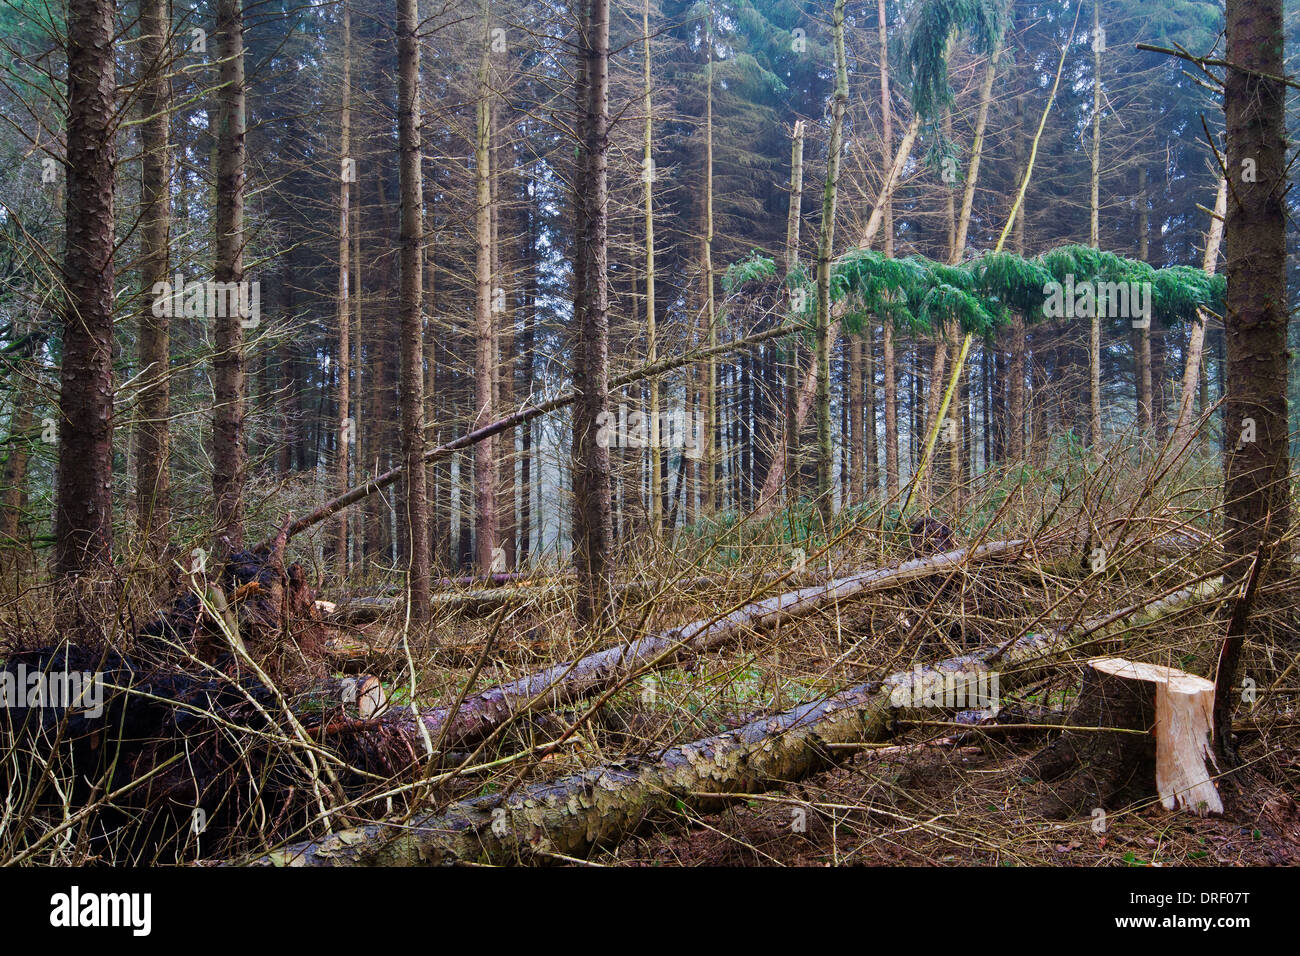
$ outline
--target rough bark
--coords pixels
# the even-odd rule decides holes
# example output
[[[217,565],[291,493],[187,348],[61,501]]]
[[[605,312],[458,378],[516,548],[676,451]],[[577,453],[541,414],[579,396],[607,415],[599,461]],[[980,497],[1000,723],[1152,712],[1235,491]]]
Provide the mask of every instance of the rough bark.
[[[244,282],[245,135],[246,131],[245,82],[242,0],[217,0],[217,53],[219,60],[219,76],[217,130],[217,171],[215,223],[215,281],[222,283]],[[213,488],[215,506],[217,555],[242,548],[244,528],[244,486],[246,479],[246,456],[244,426],[245,402],[244,394],[245,364],[243,319],[237,312],[226,308],[226,315],[213,317],[215,350],[214,363]]]
[[[824,528],[830,526],[834,508],[832,484],[833,460],[830,403],[830,359],[834,336],[831,315],[830,280],[834,243],[838,185],[841,161],[844,116],[848,99],[848,87],[844,32],[845,0],[835,0],[831,20],[835,51],[835,84],[832,101],[827,173],[823,198],[816,275],[817,302],[815,379],[816,383],[817,475],[817,502]]]
[[[143,0],[140,10],[141,130],[141,279],[145,292],[139,332],[138,357],[141,379],[138,401],[139,424],[136,436],[136,520],[147,549],[156,558],[162,557],[168,541],[170,520],[170,490],[169,475],[170,317],[154,314],[153,286],[167,281],[169,260],[170,192],[170,149],[169,144],[170,62],[165,41],[171,30],[167,0]]]
[[[113,313],[114,287],[114,214],[115,122],[114,5],[108,0],[70,0],[68,7],[68,106],[66,169],[65,257],[62,280],[66,291],[60,375],[59,459],[54,522],[56,574],[69,576],[110,565],[112,545]]]
[[[574,498],[574,562],[580,577],[578,608],[580,619],[593,626],[607,622],[610,614],[609,577],[613,543],[610,451],[597,440],[600,414],[608,411],[609,381],[608,225],[607,178],[609,140],[609,0],[587,0],[580,28],[581,71],[584,78],[578,107],[582,115],[581,178],[575,201],[581,209],[575,254],[582,260],[582,288],[574,309],[579,342],[574,368],[573,484]]]
[[[1099,248],[1100,129],[1102,104],[1101,67],[1100,0],[1092,0],[1093,72],[1092,137],[1090,155],[1091,176],[1090,181],[1090,226],[1089,243],[1094,248]],[[1090,318],[1088,359],[1089,375],[1089,441],[1094,448],[1099,449],[1101,444],[1100,319],[1099,309],[1094,309]]]
[[[493,203],[492,186],[490,5],[486,0],[482,5],[482,46],[480,54],[475,152],[476,215],[476,265],[474,401],[475,407],[472,422],[475,427],[494,419],[494,398],[493,379],[496,363],[495,334],[493,318],[493,253],[492,230]],[[493,551],[497,546],[496,461],[496,439],[491,435],[474,448],[475,558],[481,574],[492,570]]]
[[[417,32],[419,20],[417,0],[397,0],[399,165],[400,179],[400,300],[401,446],[405,477],[404,523],[409,530],[408,581],[413,622],[423,623],[429,615],[428,597],[431,574],[423,440],[424,422],[422,323],[423,246],[421,147],[419,93],[420,57]]]
[[[350,373],[351,367],[349,258],[350,250],[350,211],[351,183],[355,176],[354,160],[351,154],[351,22],[349,0],[344,0],[342,15],[342,78],[341,82],[339,220],[337,296],[336,304],[338,329],[337,350],[338,375],[336,397],[338,422],[334,482],[339,494],[349,486],[349,468],[352,436],[355,432],[355,423],[350,414]],[[348,573],[348,514],[339,516],[334,539],[335,560],[343,576]]]
[[[644,199],[645,291],[647,349],[646,362],[652,365],[657,361],[655,238],[653,202],[655,170],[652,152],[653,134],[651,38],[649,27],[650,0],[645,0],[642,12],[643,44],[643,88],[644,130],[642,171]],[[652,535],[658,536],[663,528],[663,497],[659,423],[660,389],[658,378],[653,377],[648,381],[651,434],[648,450],[650,528]]]
[[[1274,540],[1285,540],[1290,524],[1287,338],[1286,225],[1285,195],[1287,188],[1285,123],[1284,44],[1282,0],[1228,0],[1226,9],[1227,61],[1225,96],[1228,174],[1232,177],[1225,230],[1226,275],[1225,330],[1227,342],[1227,395],[1225,415],[1224,543],[1228,586],[1236,590],[1247,577],[1252,558]],[[1248,629],[1242,640],[1224,646],[1232,651],[1220,657],[1220,686],[1233,686],[1242,644],[1251,635]],[[1230,726],[1225,718],[1215,729],[1221,757],[1228,758]],[[1286,559],[1284,546],[1274,557]]]
[[[896,371],[892,323],[885,318],[882,322],[883,395],[885,428],[886,495],[891,501],[898,494],[899,482]],[[893,112],[890,91],[890,79],[888,63],[887,0],[878,0],[877,5],[880,70],[880,94],[883,132],[881,146],[883,163],[889,163],[893,148]],[[884,235],[882,248],[885,255],[892,258],[894,251],[894,230],[892,196],[886,197],[882,213]]]

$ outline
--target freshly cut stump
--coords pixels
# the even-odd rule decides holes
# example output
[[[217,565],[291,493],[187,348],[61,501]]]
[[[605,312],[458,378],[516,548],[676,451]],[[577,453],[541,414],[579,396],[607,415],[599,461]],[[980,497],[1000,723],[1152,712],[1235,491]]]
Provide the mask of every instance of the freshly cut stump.
[[[1095,808],[1114,809],[1145,800],[1158,793],[1165,809],[1186,809],[1201,815],[1223,813],[1223,804],[1212,777],[1214,767],[1211,744],[1214,685],[1209,680],[1169,667],[1114,658],[1091,659],[1075,708],[1066,725],[1101,730],[1070,730],[1030,759],[1030,769],[1040,780],[1060,782],[1042,804],[1043,815],[1061,820]]]

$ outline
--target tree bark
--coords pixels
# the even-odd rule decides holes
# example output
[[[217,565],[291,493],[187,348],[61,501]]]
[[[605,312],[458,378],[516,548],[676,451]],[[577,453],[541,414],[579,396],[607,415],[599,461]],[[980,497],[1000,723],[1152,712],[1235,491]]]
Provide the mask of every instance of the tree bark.
[[[424,422],[422,323],[422,254],[423,232],[419,76],[420,58],[417,30],[419,19],[417,0],[397,0],[399,169],[400,177],[400,309],[401,443],[406,488],[404,521],[409,531],[408,585],[412,621],[420,625],[428,619],[431,572],[423,440]]]
[[[112,558],[113,392],[114,211],[115,121],[114,5],[106,0],[70,0],[68,7],[67,147],[65,168],[67,177],[64,281],[66,304],[63,319],[63,356],[60,371],[58,475],[55,502],[55,572],[63,577],[109,567]]]
[[[823,526],[829,528],[834,510],[832,482],[833,462],[830,404],[830,358],[834,335],[831,317],[830,279],[834,242],[838,184],[840,172],[844,115],[848,99],[848,87],[844,32],[845,0],[835,0],[831,20],[835,53],[835,83],[831,111],[827,173],[823,198],[817,264],[816,372],[816,420],[818,453],[817,502]]]
[[[1253,557],[1287,535],[1290,521],[1288,438],[1287,305],[1285,207],[1287,184],[1286,160],[1283,7],[1281,0],[1228,0],[1226,10],[1227,62],[1224,99],[1227,137],[1227,171],[1232,178],[1225,229],[1226,279],[1227,397],[1225,415],[1225,580],[1234,591],[1246,580]],[[1247,629],[1240,639],[1225,642],[1216,685],[1234,686],[1241,650],[1251,631]],[[1223,760],[1231,759],[1230,710],[1225,707],[1216,716],[1216,750]],[[1287,549],[1279,544],[1273,557],[1285,560]]]
[[[169,137],[170,105],[169,60],[166,39],[170,33],[170,16],[166,0],[143,0],[140,10],[141,132],[141,280],[146,293],[140,321],[138,356],[141,379],[138,402],[139,423],[136,438],[136,521],[150,555],[160,560],[167,546],[170,527],[170,487],[169,476],[170,316],[155,314],[154,285],[168,282],[170,209],[170,152]]]
[[[1102,102],[1101,78],[1102,44],[1100,29],[1100,0],[1092,0],[1093,71],[1092,138],[1090,156],[1091,169],[1090,190],[1090,246],[1099,250],[1100,128]],[[1094,308],[1090,317],[1088,361],[1089,371],[1089,440],[1094,449],[1100,449],[1101,439],[1100,356],[1100,309]]]
[[[642,12],[643,44],[643,88],[644,130],[642,173],[644,198],[645,288],[647,348],[647,363],[654,364],[657,359],[656,298],[656,275],[653,198],[655,170],[652,152],[653,134],[651,37],[649,27],[650,0],[645,0]],[[649,392],[650,432],[648,447],[650,531],[654,537],[663,531],[663,490],[662,486],[659,418],[660,390],[658,379],[653,376],[647,383]]]
[[[882,322],[883,395],[885,428],[886,495],[891,501],[898,494],[899,482],[896,366],[892,323],[885,317]],[[888,61],[887,0],[877,0],[881,107],[883,132],[882,141],[882,163],[889,163],[893,149],[893,118]],[[894,252],[894,229],[892,199],[892,192],[885,200],[883,212],[883,253],[892,259]]]
[[[217,43],[219,66],[215,232],[215,280],[220,283],[243,283],[244,275],[245,137],[246,133],[243,22],[242,0],[217,0]],[[216,516],[217,559],[243,546],[246,461],[244,426],[245,403],[244,394],[245,364],[243,318],[228,308],[225,316],[213,317],[215,346],[214,369],[213,483]]]
[[[575,201],[580,210],[576,255],[581,259],[582,287],[574,308],[579,341],[574,368],[573,486],[574,494],[574,562],[579,574],[578,615],[583,622],[597,627],[608,622],[611,615],[610,583],[612,542],[611,466],[609,449],[597,440],[601,414],[608,413],[609,380],[608,251],[607,168],[608,164],[609,0],[585,0],[579,31],[582,80],[578,108],[582,114],[581,175]]]
[[[480,57],[475,151],[476,227],[475,404],[472,428],[495,419],[493,379],[496,363],[495,334],[493,319],[493,269],[491,165],[492,161],[491,122],[491,92],[490,3],[484,0],[482,7],[482,45]],[[492,571],[493,550],[497,547],[497,520],[496,489],[497,467],[495,437],[489,437],[474,448],[475,556],[480,574]]]
[[[355,178],[355,161],[351,154],[351,25],[349,1],[344,0],[342,12],[342,65],[340,133],[340,160],[337,313],[338,332],[337,345],[338,378],[337,385],[337,450],[335,458],[335,486],[341,494],[349,485],[350,444],[356,428],[350,413],[350,372],[351,368],[349,256],[350,250],[350,209],[351,183]],[[348,514],[340,515],[335,534],[335,560],[342,576],[348,574]]]

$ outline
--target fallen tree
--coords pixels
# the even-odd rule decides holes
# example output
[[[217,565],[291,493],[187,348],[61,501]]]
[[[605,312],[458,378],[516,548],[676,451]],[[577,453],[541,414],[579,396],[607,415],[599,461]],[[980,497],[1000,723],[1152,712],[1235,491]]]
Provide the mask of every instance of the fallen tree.
[[[539,709],[551,709],[625,684],[646,672],[673,666],[678,660],[721,647],[745,634],[760,632],[854,598],[921,578],[959,570],[967,564],[999,558],[1016,558],[1023,554],[1028,542],[1019,539],[989,543],[905,562],[893,567],[875,568],[818,585],[809,586],[741,606],[729,612],[641,638],[561,664],[465,698],[462,702],[421,712],[418,717],[408,712],[394,713],[385,719],[386,729],[398,732],[427,752],[423,741],[441,742],[441,748],[451,748],[481,740],[517,716]]]
[[[281,849],[256,860],[256,864],[305,866],[449,864],[461,861],[502,863],[581,857],[597,847],[613,845],[637,829],[652,814],[684,809],[707,814],[727,804],[729,794],[762,792],[828,769],[853,752],[843,744],[875,742],[889,737],[897,721],[932,711],[923,706],[951,687],[969,692],[995,674],[999,691],[1036,682],[1067,655],[1140,621],[1155,619],[1218,588],[1222,579],[1134,605],[1076,627],[1026,635],[1001,646],[859,685],[827,699],[803,705],[734,730],[669,749],[658,760],[599,767],[504,794],[495,794],[456,803],[444,811],[401,823],[376,823]]]

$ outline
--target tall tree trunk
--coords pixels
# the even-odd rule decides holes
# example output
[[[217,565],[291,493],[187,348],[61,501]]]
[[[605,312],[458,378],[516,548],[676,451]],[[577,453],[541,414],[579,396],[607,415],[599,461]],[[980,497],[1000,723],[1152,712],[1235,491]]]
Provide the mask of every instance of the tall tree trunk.
[[[584,15],[579,26],[581,56],[578,110],[582,113],[581,173],[574,201],[581,208],[575,253],[581,258],[582,287],[576,304],[579,342],[574,369],[575,392],[580,394],[574,406],[573,463],[574,516],[574,558],[579,577],[578,615],[584,623],[599,627],[612,617],[611,593],[612,511],[609,449],[597,440],[600,416],[608,413],[609,378],[608,253],[607,171],[609,140],[608,72],[609,62],[609,0],[585,0]]]
[[[475,405],[471,429],[490,422],[494,419],[493,382],[496,359],[493,313],[491,156],[490,21],[490,4],[485,0],[482,6],[482,46],[480,59],[475,150],[476,224]],[[475,548],[476,562],[481,573],[488,573],[492,568],[493,550],[497,547],[496,470],[495,439],[489,439],[476,446],[474,456]]]
[[[791,185],[788,204],[787,227],[785,246],[785,273],[788,278],[799,267],[802,215],[804,132],[804,120],[796,120],[793,130],[792,143]],[[788,346],[785,370],[784,411],[782,418],[784,436],[782,454],[773,456],[769,471],[777,467],[776,462],[781,461],[783,471],[794,477],[798,472],[799,430],[795,421],[795,410],[798,398],[799,347],[796,338]],[[792,301],[791,294],[787,286],[787,303]]]
[[[155,307],[154,286],[168,282],[170,217],[169,68],[166,40],[171,28],[167,0],[143,0],[140,7],[141,131],[141,277],[146,296],[140,323],[138,350],[141,384],[138,401],[139,424],[136,439],[136,518],[147,549],[156,560],[162,556],[168,542],[170,519],[170,485],[169,481],[170,309]]]
[[[716,346],[718,341],[715,307],[714,278],[712,255],[714,232],[713,193],[713,0],[708,0],[706,7],[706,51],[707,55],[706,88],[704,226],[702,256],[706,335],[708,347]],[[706,363],[704,404],[705,426],[704,447],[701,464],[704,474],[701,514],[712,515],[719,508],[718,372],[717,359],[712,353]]]
[[[864,468],[864,450],[863,446],[865,426],[864,399],[864,343],[861,335],[855,335],[849,344],[847,394],[845,398],[848,411],[848,436],[849,466],[847,470],[845,505],[851,505],[857,502],[863,494],[865,481]]]
[[[405,524],[408,530],[408,580],[410,616],[415,623],[423,624],[429,616],[431,577],[425,468],[423,458],[424,416],[422,326],[423,271],[422,266],[423,226],[419,80],[420,58],[417,31],[419,20],[417,0],[397,0],[399,169],[400,179],[400,380],[401,445],[405,471]]]
[[[1226,8],[1227,62],[1225,97],[1228,170],[1235,180],[1229,193],[1225,230],[1227,373],[1224,510],[1225,514],[1225,591],[1238,591],[1246,582],[1252,559],[1267,543],[1284,540],[1289,530],[1287,359],[1286,213],[1284,199],[1287,188],[1285,122],[1283,0],[1228,0]],[[1215,745],[1222,759],[1232,758],[1231,717],[1238,691],[1236,679],[1242,648],[1251,631],[1245,626],[1224,641],[1216,680]]]
[[[244,275],[245,134],[246,130],[242,0],[217,0],[217,19],[219,71],[217,146],[217,189],[215,219],[216,258],[213,278],[220,283],[243,283]],[[217,553],[242,547],[244,528],[244,487],[246,476],[244,421],[245,360],[242,317],[227,308],[228,315],[215,317],[213,482],[216,513]]]
[[[830,282],[843,131],[843,119],[848,100],[848,86],[844,31],[845,0],[835,0],[831,19],[835,50],[835,84],[832,103],[827,172],[823,198],[817,265],[816,372],[817,380],[816,417],[818,458],[817,479],[817,502],[824,526],[829,527],[834,509],[833,493],[831,484],[833,464],[830,407],[830,356],[834,335],[831,319]]]
[[[338,422],[336,428],[338,442],[335,460],[335,485],[341,492],[349,486],[350,443],[355,432],[355,422],[350,413],[350,289],[349,276],[351,183],[355,180],[355,161],[351,154],[351,22],[349,0],[344,0],[342,13],[343,57],[341,88],[339,217],[337,311],[338,332],[337,349],[338,371],[337,394]],[[335,541],[335,560],[342,576],[348,574],[348,514],[339,516]]]
[[[113,315],[114,279],[115,66],[113,57],[114,5],[106,0],[68,0],[68,105],[66,166],[67,182],[64,282],[66,304],[63,319],[63,357],[60,373],[59,465],[55,504],[55,572],[66,577],[111,564],[112,536]]]
[[[1092,123],[1090,199],[1090,246],[1099,248],[1100,124],[1102,104],[1102,96],[1100,75],[1103,43],[1100,30],[1100,0],[1092,0],[1093,70],[1093,112]],[[1100,357],[1100,308],[1093,308],[1089,324],[1089,440],[1094,448],[1099,449],[1101,441]]]
[[[886,496],[891,499],[897,495],[899,488],[899,450],[897,408],[896,364],[892,324],[887,317],[882,320],[883,397],[885,426]],[[887,16],[887,0],[877,0],[881,107],[883,131],[882,142],[882,163],[890,163],[893,147],[893,116],[888,59]],[[892,258],[894,253],[894,229],[892,199],[892,194],[886,196],[883,212],[883,252],[886,257]]]
[[[647,347],[647,362],[653,364],[657,359],[656,298],[656,277],[653,198],[655,171],[652,153],[653,135],[651,41],[649,27],[650,0],[645,0],[642,12],[643,42],[643,90],[644,128],[642,172],[644,198],[645,288]],[[662,486],[659,418],[660,392],[658,377],[653,377],[648,381],[650,430],[648,446],[650,531],[655,537],[661,533],[663,522],[663,490]]]

